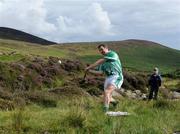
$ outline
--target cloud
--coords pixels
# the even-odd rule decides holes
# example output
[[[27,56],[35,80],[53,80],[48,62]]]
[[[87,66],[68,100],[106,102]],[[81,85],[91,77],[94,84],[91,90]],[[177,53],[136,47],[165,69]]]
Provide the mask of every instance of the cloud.
[[[81,13],[77,15],[76,14],[72,16],[69,17],[65,16],[60,16],[56,19],[57,21],[57,25],[59,36],[65,36],[63,37],[67,40],[72,40],[77,41],[75,40],[80,39],[76,37],[78,36],[82,36],[86,38],[87,41],[89,37],[90,36],[95,35],[102,36],[113,35],[112,29],[113,25],[112,25],[107,12],[103,10],[101,4],[97,3],[92,3],[86,10]]]
[[[115,39],[127,39],[131,38],[142,39],[151,40],[157,42],[162,43],[168,46],[180,49],[179,42],[180,44],[179,40],[176,35],[180,36],[180,1],[176,0],[150,0],[152,1],[137,0],[131,1],[133,0],[125,0],[127,1],[122,0],[118,5],[117,1],[113,1],[110,6],[107,2],[104,6],[106,8],[109,13],[109,17],[114,26],[114,30],[115,28],[117,33]]]
[[[172,32],[173,30],[177,31],[180,21],[180,1],[176,0],[171,0],[173,1],[167,0],[153,0],[149,1],[137,0],[133,1],[127,0],[128,1],[123,1],[117,6],[115,6],[116,10],[113,12],[111,12],[110,17],[113,23],[117,24],[117,29],[119,29],[121,24],[121,28],[125,28],[130,27],[137,30],[148,31],[152,33],[159,32],[163,33]],[[113,7],[109,8],[112,9]],[[146,32],[145,32],[143,33],[148,33]],[[120,10],[117,9],[119,8]]]
[[[50,40],[59,42],[90,41],[98,41],[121,40],[133,38],[150,40],[165,44],[180,49],[178,36],[180,36],[180,0],[150,0],[148,1],[142,0],[85,0],[81,1],[77,0],[53,0],[55,1],[47,0],[0,0],[0,26],[10,27],[21,30]]]
[[[2,1],[0,7],[1,5],[0,14],[0,26],[9,27],[15,28],[21,30],[37,35],[44,33],[48,33],[54,31],[55,29],[55,25],[46,21],[46,9],[45,9],[43,4],[43,0],[37,0],[39,1],[33,0],[14,0],[12,1]]]
[[[38,1],[34,0],[16,0],[10,1],[0,1],[0,26],[9,27],[24,31],[29,33],[34,34],[47,39],[59,42],[76,41],[81,41],[81,37],[83,37],[82,41],[88,40],[89,41],[93,40],[94,36],[98,36],[103,39],[104,36],[112,36],[113,34],[111,20],[109,19],[108,12],[103,9],[101,3],[91,3],[85,8],[78,10],[75,8],[71,8],[70,12],[68,7],[63,7],[63,5],[58,6],[60,3],[53,5],[48,9],[49,1],[39,0]],[[53,16],[53,19],[50,17]],[[68,3],[64,3],[65,5]]]
[[[108,15],[108,12],[104,10],[103,9],[101,5],[102,4],[97,3],[93,3],[88,9],[86,12],[88,13],[86,13],[88,17],[87,19],[89,20],[89,21],[91,25],[93,30],[97,32],[99,34],[105,34],[110,35],[114,33],[111,32],[111,28],[113,27],[111,23],[111,21]]]

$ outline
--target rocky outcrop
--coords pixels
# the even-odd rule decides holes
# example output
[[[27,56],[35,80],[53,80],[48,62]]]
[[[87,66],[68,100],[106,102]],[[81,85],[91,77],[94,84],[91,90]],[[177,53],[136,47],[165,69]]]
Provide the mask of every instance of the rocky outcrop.
[[[172,99],[180,99],[180,93],[175,91],[170,93],[172,94]]]

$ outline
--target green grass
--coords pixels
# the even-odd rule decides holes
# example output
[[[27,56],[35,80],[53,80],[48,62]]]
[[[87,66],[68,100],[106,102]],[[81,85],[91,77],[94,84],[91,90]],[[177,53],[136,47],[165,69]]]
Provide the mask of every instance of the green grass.
[[[107,42],[105,43],[109,45],[110,49],[115,50],[119,55],[122,62],[123,67],[128,68],[131,70],[144,71],[152,71],[152,70],[155,66],[159,67],[161,73],[163,74],[165,73],[174,71],[179,68],[180,64],[179,60],[180,58],[180,51],[158,45],[149,45],[148,42],[146,43],[139,41],[133,41],[135,42],[129,41],[122,41],[120,42]],[[51,56],[55,56],[61,58],[79,59],[87,63],[91,63],[95,61],[99,58],[102,57],[99,53],[97,49],[97,47],[98,43],[83,43],[65,44],[48,46],[44,46],[36,44],[15,41],[9,40],[4,40],[0,39],[0,52],[9,52],[16,51],[17,55],[16,54],[14,59],[10,56],[0,56],[0,60],[4,61],[8,61],[19,60],[19,58],[24,56],[27,55],[39,55],[44,57]]]
[[[16,41],[8,40],[4,40],[0,39],[0,52],[8,53],[9,52],[16,51],[16,53],[23,55],[38,55],[46,57],[47,56],[54,56],[61,57],[65,58],[63,57],[68,57],[68,56],[67,52],[61,49],[58,49],[51,46],[41,46],[43,45],[29,43]]]
[[[15,54],[13,55],[0,55],[0,61],[3,62],[10,62],[17,61],[23,58],[24,56],[20,54]]]
[[[168,89],[173,90],[171,91],[176,90],[180,88],[180,79],[176,79],[164,78],[163,80],[164,86]]]
[[[28,133],[32,134],[49,132],[50,133],[75,133],[82,134],[87,133],[120,134],[156,134],[173,133],[173,131],[180,130],[180,105],[179,101],[172,101],[162,100],[155,102],[150,102],[122,99],[115,110],[118,111],[126,111],[132,114],[127,117],[107,117],[102,111],[102,105],[100,102],[99,98],[89,97],[73,96],[69,92],[70,96],[61,97],[56,107],[56,104],[51,107],[46,107],[35,103],[28,105],[21,109],[18,107],[12,111],[0,111],[0,133]],[[61,58],[78,59],[86,63],[92,63],[102,57],[97,50],[97,43],[80,43],[61,45],[44,46],[36,44],[9,40],[4,40],[0,39],[0,53],[5,53],[5,55],[0,55],[0,61],[4,62],[0,68],[2,70],[2,75],[7,74],[7,80],[6,85],[12,86],[8,84],[13,82],[17,72],[15,72],[11,75],[6,73],[9,68],[5,68],[4,64],[7,62],[12,62],[17,61],[23,58],[28,60],[29,57],[34,56],[39,56],[46,57],[53,56]],[[179,58],[180,60],[180,51],[168,48],[158,45],[151,45],[141,44],[142,42],[129,43],[125,42],[109,42],[110,49],[115,50],[120,56],[122,62],[123,68],[127,68],[136,71],[151,71],[155,66],[159,67],[161,73],[170,72],[176,70],[180,65]],[[166,87],[176,89],[180,80],[176,80],[164,80],[163,82]],[[69,77],[63,79],[57,78],[51,86],[54,87],[62,86]],[[46,91],[49,87],[44,86],[42,90]],[[46,98],[48,104],[49,100],[45,96],[41,96]],[[11,52],[15,52],[16,54],[10,55]],[[29,77],[29,81],[31,84],[31,80]],[[32,84],[32,89],[34,89]]]
[[[112,133],[141,134],[152,134],[173,133],[173,131],[180,130],[180,112],[179,114],[180,107],[180,103],[164,100],[153,102],[148,103],[144,101],[126,100],[127,99],[120,100],[118,107],[114,110],[124,111],[128,111],[132,115],[125,117],[109,117],[105,115],[102,111],[102,107],[99,101],[95,99],[91,98],[87,98],[79,97],[81,98],[61,99],[58,105],[56,108],[46,108],[35,105],[31,105],[27,106],[24,110],[17,110],[9,112],[0,111],[0,132],[8,132],[12,133],[16,131],[24,133],[40,133],[44,132],[57,133],[95,133],[93,134],[99,133],[108,134]]]

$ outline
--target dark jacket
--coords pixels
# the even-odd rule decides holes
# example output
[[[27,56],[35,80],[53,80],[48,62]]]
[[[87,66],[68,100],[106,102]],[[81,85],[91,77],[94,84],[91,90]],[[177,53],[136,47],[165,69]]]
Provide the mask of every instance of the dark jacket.
[[[152,74],[149,80],[149,84],[152,90],[153,89],[158,89],[159,87],[160,85],[161,87],[161,76],[160,75]]]

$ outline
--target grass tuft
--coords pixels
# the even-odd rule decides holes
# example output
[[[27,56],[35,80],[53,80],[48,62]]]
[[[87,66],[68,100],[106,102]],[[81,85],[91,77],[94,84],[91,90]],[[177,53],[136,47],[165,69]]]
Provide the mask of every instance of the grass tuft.
[[[153,105],[154,108],[156,108],[160,109],[158,108],[163,109],[172,109],[170,110],[175,109],[175,105],[171,102],[167,100],[163,99],[161,99],[156,101],[155,101]]]

